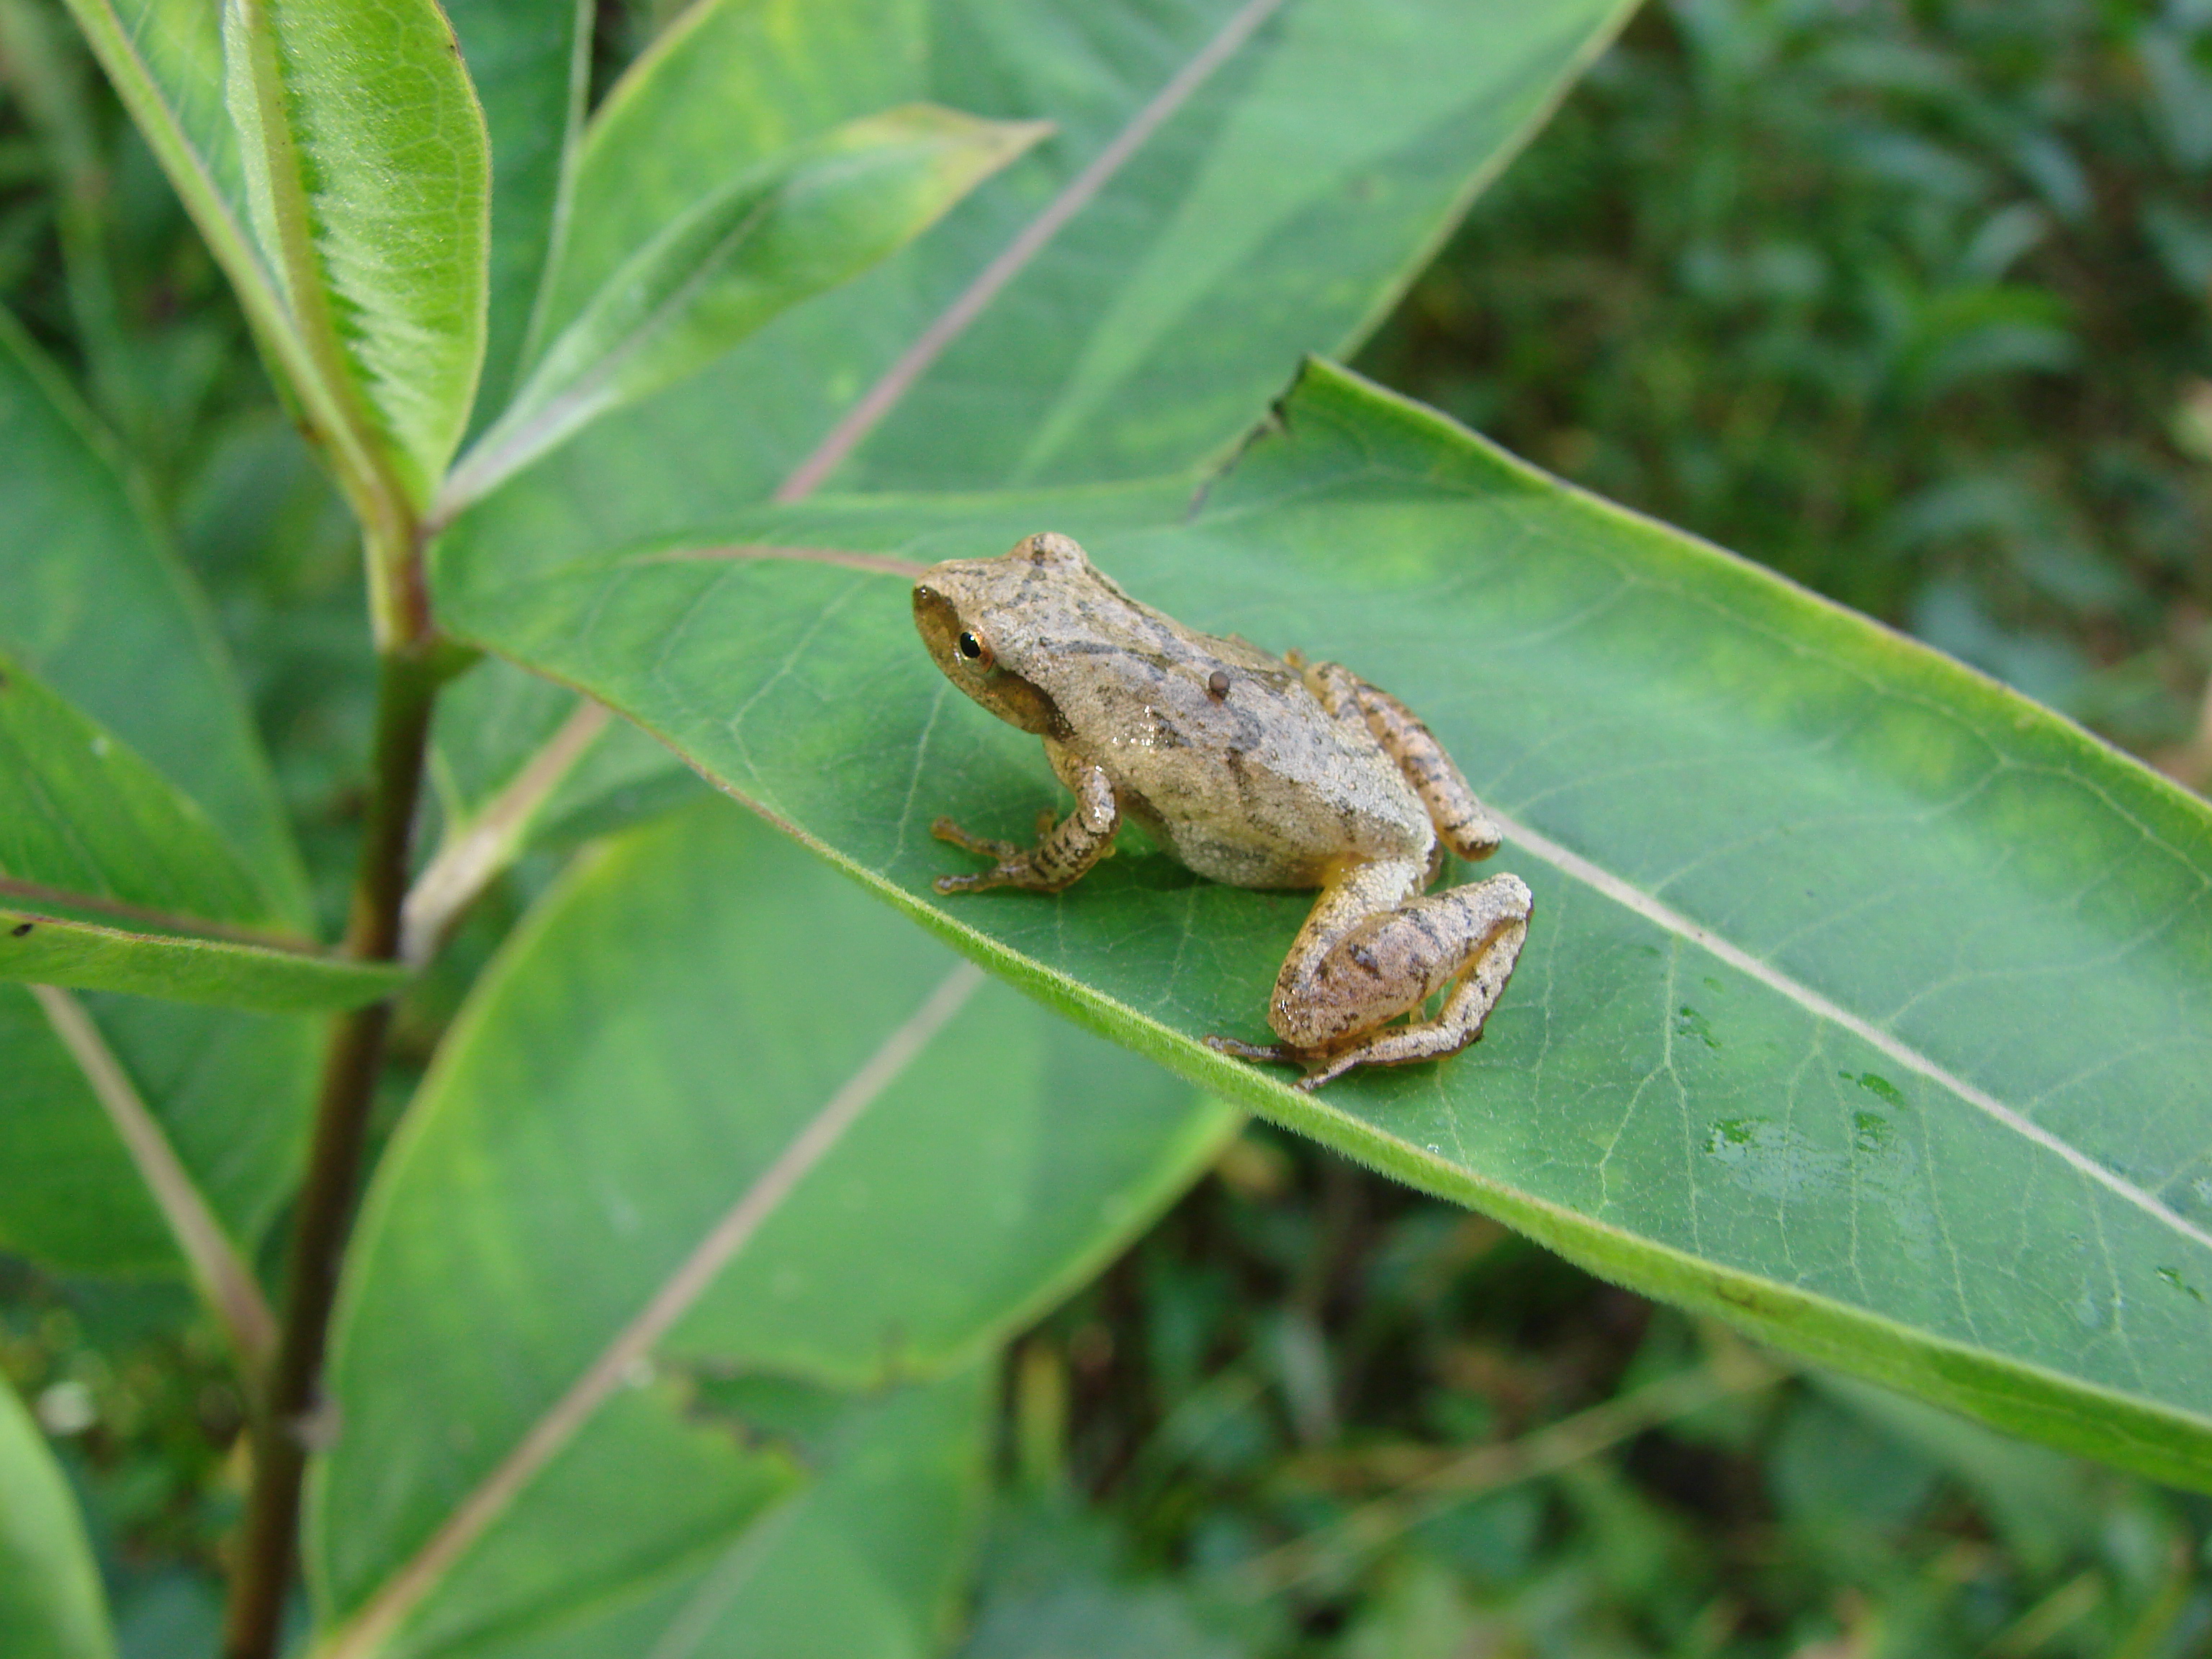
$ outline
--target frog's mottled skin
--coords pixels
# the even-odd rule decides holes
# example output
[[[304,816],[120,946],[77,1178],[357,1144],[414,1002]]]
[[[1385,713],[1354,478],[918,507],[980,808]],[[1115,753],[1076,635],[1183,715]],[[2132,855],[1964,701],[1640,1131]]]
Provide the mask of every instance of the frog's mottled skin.
[[[1440,1057],[1473,1042],[1512,969],[1529,919],[1529,890],[1510,874],[1421,897],[1446,846],[1470,859],[1494,852],[1499,834],[1442,749],[1405,706],[1336,665],[1275,659],[1240,640],[1201,635],[1128,598],[1067,538],[1047,532],[1026,538],[1000,559],[945,561],[923,574],[914,592],[916,624],[939,666],[982,707],[1042,738],[1055,772],[1077,796],[1076,811],[1057,823],[1045,812],[1036,848],[974,839],[939,819],[937,835],[995,860],[990,872],[939,879],[941,892],[1009,885],[1056,892],[1106,854],[1124,817],[1143,823],[1171,854],[1199,874],[1236,886],[1323,890],[1281,971],[1269,1013],[1282,1043],[1264,1048],[1210,1038],[1225,1052],[1304,1064],[1309,1089],[1355,1066]],[[1423,1003],[1440,989],[1448,993],[1435,1018],[1422,1018]]]

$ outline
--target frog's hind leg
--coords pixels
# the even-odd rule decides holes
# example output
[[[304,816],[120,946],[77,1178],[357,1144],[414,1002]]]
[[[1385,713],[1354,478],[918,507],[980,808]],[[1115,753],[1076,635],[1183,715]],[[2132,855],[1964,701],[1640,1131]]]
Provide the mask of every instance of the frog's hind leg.
[[[1403,1063],[1449,1055],[1474,1041],[1508,981],[1525,939],[1533,897],[1519,878],[1504,874],[1425,897],[1408,898],[1419,867],[1388,861],[1360,867],[1326,890],[1285,963],[1271,1003],[1269,1023],[1285,1041],[1267,1048],[1213,1038],[1209,1045],[1247,1058],[1298,1063],[1309,1070],[1297,1086],[1309,1091],[1358,1065]],[[1420,1009],[1438,991],[1447,992],[1443,1007],[1434,1019],[1421,1018]],[[1390,1024],[1409,1013],[1409,1024]]]
[[[1525,942],[1533,902],[1528,889],[1516,876],[1502,874],[1420,901],[1424,906],[1462,900],[1458,913],[1475,926],[1477,940],[1436,1018],[1385,1029],[1319,1059],[1295,1086],[1308,1092],[1357,1066],[1399,1064],[1446,1057],[1474,1043],[1505,988]]]
[[[1302,672],[1308,686],[1334,716],[1361,721],[1413,787],[1443,842],[1462,858],[1477,861],[1496,851],[1503,837],[1500,827],[1484,808],[1450,757],[1423,722],[1402,702],[1334,663],[1305,664]]]
[[[971,836],[944,817],[932,825],[934,836],[994,861],[988,872],[937,878],[933,884],[939,893],[980,890],[1008,884],[1035,891],[1058,892],[1075,882],[1109,853],[1120,823],[1120,812],[1112,786],[1103,771],[1095,766],[1075,779],[1076,807],[1056,824],[1049,810],[1040,815],[1038,844],[1026,848],[1010,842]]]

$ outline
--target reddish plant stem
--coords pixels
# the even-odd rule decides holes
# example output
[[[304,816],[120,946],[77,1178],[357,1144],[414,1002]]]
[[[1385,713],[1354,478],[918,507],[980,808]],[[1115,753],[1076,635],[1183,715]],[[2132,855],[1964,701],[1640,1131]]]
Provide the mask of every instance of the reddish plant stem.
[[[389,1000],[339,1017],[325,1060],[319,1091],[311,1147],[298,1200],[277,1350],[259,1389],[252,1430],[252,1468],[245,1516],[235,1543],[223,1644],[224,1659],[272,1659],[279,1641],[285,1595],[295,1564],[302,1477],[321,1402],[319,1385],[328,1325],[362,1162],[364,1141],[393,1008]],[[430,718],[441,676],[430,649],[401,646],[386,652],[382,663],[368,819],[345,943],[349,954],[368,961],[396,958],[411,829],[420,796]]]

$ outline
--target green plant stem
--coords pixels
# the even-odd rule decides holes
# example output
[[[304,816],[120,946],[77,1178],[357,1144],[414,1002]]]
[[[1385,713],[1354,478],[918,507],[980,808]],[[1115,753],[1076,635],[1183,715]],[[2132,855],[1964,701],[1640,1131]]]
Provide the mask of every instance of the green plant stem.
[[[363,1155],[363,1145],[393,1005],[387,1000],[343,1015],[335,1028],[319,1092],[313,1139],[297,1207],[277,1349],[259,1394],[252,1431],[252,1468],[246,1512],[234,1560],[222,1649],[227,1659],[268,1659],[276,1652],[286,1589],[293,1567],[304,1465],[320,1423],[319,1380],[328,1324]],[[421,789],[430,718],[441,675],[432,648],[419,644],[387,650],[382,662],[370,808],[346,939],[349,954],[374,961],[396,958],[410,833]]]

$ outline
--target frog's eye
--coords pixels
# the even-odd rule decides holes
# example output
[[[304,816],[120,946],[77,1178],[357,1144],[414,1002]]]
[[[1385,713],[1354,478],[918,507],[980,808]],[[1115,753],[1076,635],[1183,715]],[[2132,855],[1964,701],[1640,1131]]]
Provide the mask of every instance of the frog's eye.
[[[957,636],[956,647],[961,657],[981,670],[989,670],[994,657],[989,647],[975,632],[963,630]]]

